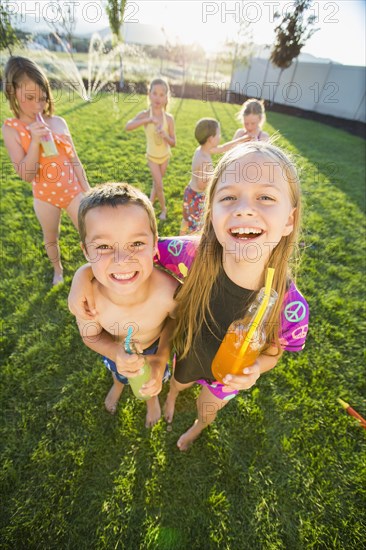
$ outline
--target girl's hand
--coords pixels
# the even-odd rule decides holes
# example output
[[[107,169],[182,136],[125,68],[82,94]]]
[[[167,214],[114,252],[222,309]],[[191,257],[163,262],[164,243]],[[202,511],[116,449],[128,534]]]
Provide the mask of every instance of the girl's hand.
[[[91,279],[92,277],[92,273],[91,269],[87,264],[78,269],[74,276],[68,298],[68,305],[70,312],[78,318],[85,320],[93,319],[97,313],[95,303],[92,283]]]
[[[261,374],[260,370],[260,366],[258,360],[250,366],[243,368],[243,375],[226,375],[223,380],[224,384],[228,387],[227,392],[234,390],[242,390],[249,389],[254,386]],[[224,393],[226,388],[223,388]]]
[[[32,142],[33,141],[37,143],[40,143],[42,137],[43,137],[51,133],[51,129],[46,125],[40,122],[36,121],[29,125],[28,128],[31,133],[32,138]]]
[[[156,357],[154,356],[149,356],[149,362],[151,365],[151,377],[149,381],[142,386],[140,391],[141,395],[146,396],[150,396],[152,397],[157,395],[161,392],[162,386],[162,378],[161,369],[159,365],[155,364],[151,364],[153,358],[155,361]]]

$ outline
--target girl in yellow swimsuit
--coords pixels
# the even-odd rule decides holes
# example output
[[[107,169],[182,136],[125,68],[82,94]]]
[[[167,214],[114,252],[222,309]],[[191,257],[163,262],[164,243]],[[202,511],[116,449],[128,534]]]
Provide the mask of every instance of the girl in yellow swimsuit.
[[[49,83],[41,68],[31,60],[23,57],[11,57],[6,65],[4,74],[5,86],[5,93],[15,117],[6,119],[2,129],[5,144],[14,167],[20,178],[32,184],[34,204],[34,210],[42,228],[45,247],[54,270],[53,285],[63,282],[63,272],[60,255],[59,240],[61,209],[64,208],[77,229],[78,207],[84,192],[90,188],[82,165],[77,155],[65,120],[53,115],[53,99]],[[54,139],[58,154],[50,158],[46,157],[40,146],[43,137],[51,133]],[[44,122],[37,121],[36,114],[43,114]]]
[[[153,184],[150,199],[153,204],[157,198],[161,207],[161,213],[159,217],[162,220],[166,220],[167,212],[163,188],[163,178],[165,174],[171,154],[171,147],[176,146],[176,141],[174,123],[174,119],[172,115],[166,112],[170,92],[168,83],[159,77],[150,82],[148,96],[150,105],[148,109],[140,112],[134,118],[127,122],[125,129],[130,131],[143,126],[145,131],[147,143],[147,150],[146,155],[148,164],[153,180]]]

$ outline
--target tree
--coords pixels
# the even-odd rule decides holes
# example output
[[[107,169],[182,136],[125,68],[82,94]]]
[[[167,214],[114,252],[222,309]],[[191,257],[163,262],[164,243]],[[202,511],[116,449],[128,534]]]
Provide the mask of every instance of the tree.
[[[287,12],[280,24],[275,29],[276,35],[276,40],[273,47],[270,58],[272,63],[283,70],[289,67],[292,63],[293,59],[297,58],[306,42],[318,29],[309,29],[309,26],[314,24],[316,20],[316,15],[309,15],[305,20],[305,11],[312,5],[312,0],[295,0],[294,5],[294,10],[291,14]],[[278,18],[280,14],[276,13],[274,17]]]
[[[12,47],[19,43],[16,33],[11,24],[10,16],[7,4],[4,0],[0,0],[0,50],[8,49],[10,55],[12,55]]]
[[[120,66],[120,77],[119,88],[122,89],[124,84],[123,71],[123,61],[121,47],[122,38],[121,33],[121,26],[124,20],[124,14],[126,6],[128,0],[106,0],[106,7],[105,7],[113,37],[113,44],[115,47],[119,46],[120,50],[119,54]]]
[[[305,16],[305,12],[310,8],[313,0],[295,0],[293,7],[293,11],[285,14],[280,24],[275,28],[276,38],[270,57],[270,61],[275,65],[281,69],[279,75],[277,86],[283,71],[291,66],[293,60],[299,56],[301,50],[307,41],[318,29],[308,28],[316,22],[316,15]],[[278,18],[280,14],[276,13],[274,17]],[[276,91],[275,89],[273,100],[274,102]]]

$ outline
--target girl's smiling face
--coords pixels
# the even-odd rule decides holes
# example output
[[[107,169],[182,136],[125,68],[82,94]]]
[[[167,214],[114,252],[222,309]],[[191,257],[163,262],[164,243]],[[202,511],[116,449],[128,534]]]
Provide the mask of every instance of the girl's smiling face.
[[[37,113],[43,113],[44,110],[47,104],[47,94],[39,85],[27,77],[24,77],[19,83],[16,88],[15,94],[19,107],[19,112],[20,118],[23,118],[29,121],[34,121]]]
[[[259,257],[265,260],[283,236],[287,236],[292,232],[294,224],[294,213],[296,209],[292,207],[289,194],[289,185],[286,179],[286,170],[279,162],[262,152],[251,152],[226,166],[218,180],[213,199],[211,220],[217,239],[223,247],[224,259],[234,254],[236,261],[246,260],[253,261],[252,256]]]

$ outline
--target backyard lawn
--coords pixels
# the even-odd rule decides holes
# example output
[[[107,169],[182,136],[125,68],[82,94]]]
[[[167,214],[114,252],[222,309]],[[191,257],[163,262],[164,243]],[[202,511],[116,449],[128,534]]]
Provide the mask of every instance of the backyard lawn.
[[[144,428],[144,404],[134,399],[128,388],[123,394],[115,418],[104,411],[103,401],[112,381],[100,358],[82,344],[75,322],[66,305],[72,274],[84,262],[75,230],[65,215],[60,239],[67,282],[51,289],[52,271],[43,249],[41,231],[32,208],[31,185],[16,177],[1,141],[2,165],[1,200],[1,301],[2,305],[1,446],[1,483],[2,503],[0,543],[2,549],[32,549],[286,550],[321,549],[358,550],[366,544],[366,481],[365,450],[366,432],[336,402],[340,396],[366,417],[364,351],[365,317],[365,251],[364,140],[319,123],[268,112],[265,131],[281,133],[278,143],[294,155],[300,171],[305,205],[297,281],[310,306],[310,329],[305,350],[299,354],[285,354],[275,369],[260,378],[256,386],[229,403],[215,424],[208,428],[187,453],[180,453],[175,445],[179,435],[194,422],[196,387],[180,395],[171,432],[162,419],[151,431]],[[145,158],[144,131],[124,132],[125,122],[146,105],[146,97],[103,95],[89,104],[64,92],[57,97],[56,113],[66,118],[92,186],[103,181],[127,181],[149,193],[151,182]],[[235,116],[239,106],[174,98],[170,108],[176,119],[177,143],[165,180],[169,220],[159,223],[160,236],[179,234],[183,189],[189,180],[191,159],[196,146],[193,135],[196,120],[207,115],[221,121],[222,141],[230,141],[238,125]],[[11,113],[0,95],[3,118]],[[162,404],[168,390],[165,386],[160,397]]]

